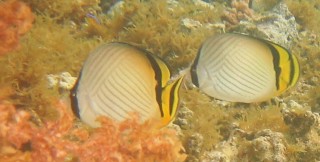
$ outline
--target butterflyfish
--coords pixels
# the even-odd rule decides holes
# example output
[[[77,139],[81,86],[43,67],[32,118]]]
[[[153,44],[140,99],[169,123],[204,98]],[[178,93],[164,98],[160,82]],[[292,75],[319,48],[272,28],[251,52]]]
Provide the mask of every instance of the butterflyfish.
[[[117,121],[122,121],[128,118],[130,113],[134,112],[138,113],[142,121],[153,118],[159,121],[159,127],[167,125],[175,116],[179,103],[179,90],[183,78],[179,77],[178,79],[172,80],[171,73],[167,65],[163,60],[147,51],[143,50],[131,45],[123,43],[108,43],[100,46],[90,53],[83,66],[76,84],[71,93],[71,99],[73,103],[73,109],[77,116],[85,123],[93,127],[99,127],[100,123],[95,119],[99,116],[106,116]]]
[[[202,45],[191,67],[190,71],[192,83],[202,91],[208,95],[215,98],[227,101],[248,103],[265,101],[271,98],[279,95],[296,84],[299,77],[299,64],[296,56],[292,54],[285,48],[273,42],[241,34],[226,33],[212,36],[207,39]]]

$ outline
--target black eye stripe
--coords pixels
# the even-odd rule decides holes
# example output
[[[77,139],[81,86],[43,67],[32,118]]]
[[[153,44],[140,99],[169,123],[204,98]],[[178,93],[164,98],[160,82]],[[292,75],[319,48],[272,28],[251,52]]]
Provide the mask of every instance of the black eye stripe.
[[[70,92],[71,106],[73,112],[76,116],[76,117],[80,118],[80,112],[78,102],[77,95],[77,91],[80,79],[81,79],[81,71],[80,74],[74,86],[71,90]]]
[[[201,47],[198,51],[197,55],[192,65],[190,70],[192,83],[197,87],[199,87],[199,83],[197,73],[197,68],[200,55],[201,49],[202,49]]]

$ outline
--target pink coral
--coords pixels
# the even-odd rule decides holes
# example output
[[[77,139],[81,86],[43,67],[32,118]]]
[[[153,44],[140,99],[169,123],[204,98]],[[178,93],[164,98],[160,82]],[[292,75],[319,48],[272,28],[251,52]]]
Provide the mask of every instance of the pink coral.
[[[102,126],[96,129],[90,134],[87,130],[81,127],[74,127],[74,117],[69,108],[64,104],[59,102],[56,106],[60,114],[59,120],[46,122],[43,127],[37,127],[29,121],[30,115],[24,111],[17,111],[10,103],[1,102],[0,105],[0,136],[0,159],[6,159],[6,161],[17,161],[21,159],[28,161],[40,162],[45,161],[65,161],[67,157],[72,157],[81,161],[92,162],[99,161],[126,161],[130,162],[141,161],[184,161],[185,155],[180,153],[182,147],[181,143],[176,136],[175,132],[166,128],[161,129],[157,129],[153,121],[149,121],[142,124],[138,122],[138,117],[134,116],[120,124],[105,117],[100,118]],[[31,150],[23,152],[22,149],[25,143],[30,143]]]
[[[16,147],[19,148],[31,138],[32,134],[32,128],[30,124],[30,123],[25,122],[30,118],[30,116],[27,112],[23,111],[16,111],[16,110],[13,106],[8,103],[1,103],[0,106],[0,115],[0,139],[4,139],[5,138],[12,144]]]
[[[25,34],[31,27],[34,20],[34,17],[30,9],[27,5],[22,2],[14,0],[8,0],[10,1],[0,2],[0,55],[2,55],[18,47],[19,43],[19,39],[21,35]]]
[[[249,0],[232,0],[231,3],[231,9],[227,9],[225,10],[223,16],[222,14],[222,19],[226,21],[227,25],[232,26],[232,25],[236,25],[242,20],[249,20],[254,17],[253,12],[253,10],[249,8]]]
[[[31,139],[33,131],[33,128],[29,122],[27,122],[30,116],[27,112],[23,111],[17,111],[11,104],[4,101],[0,101],[0,157],[0,162],[21,161],[30,161],[30,155],[23,153],[15,148],[21,148],[23,144],[27,143]]]
[[[138,119],[135,115],[133,118],[118,124],[111,120],[106,118],[101,118],[102,127],[97,129],[94,133],[82,146],[77,152],[78,156],[85,161],[105,161],[109,162],[116,161],[114,162],[121,161],[133,162],[140,161],[183,161],[185,157],[179,153],[183,147],[176,136],[174,131],[166,129],[159,130],[152,121],[141,124],[138,123]]]

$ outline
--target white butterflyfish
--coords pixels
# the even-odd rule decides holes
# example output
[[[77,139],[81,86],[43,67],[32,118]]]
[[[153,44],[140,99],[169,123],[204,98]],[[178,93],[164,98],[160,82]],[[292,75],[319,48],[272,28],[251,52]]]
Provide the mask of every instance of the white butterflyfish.
[[[129,114],[134,112],[138,113],[142,121],[153,118],[159,120],[159,126],[165,126],[174,118],[179,104],[179,90],[183,77],[172,80],[170,71],[167,64],[163,60],[147,51],[125,43],[108,43],[100,46],[90,53],[83,66],[80,75],[71,95],[74,111],[79,118],[84,122],[93,127],[97,127],[101,124],[95,119],[99,116],[106,116],[117,121],[122,121],[130,117]]]
[[[219,99],[228,101],[248,103],[265,101],[271,98],[279,95],[296,84],[298,80],[300,71],[299,68],[299,64],[296,56],[292,54],[285,48],[273,42],[241,34],[225,33],[227,34],[219,34],[208,38],[202,45],[191,67],[190,71],[192,83],[209,96]]]

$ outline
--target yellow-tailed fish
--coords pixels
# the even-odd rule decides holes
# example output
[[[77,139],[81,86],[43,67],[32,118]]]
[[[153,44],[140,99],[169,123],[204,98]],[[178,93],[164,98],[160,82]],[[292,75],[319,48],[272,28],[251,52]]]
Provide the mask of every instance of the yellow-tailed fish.
[[[190,71],[193,84],[197,86],[202,91],[212,97],[223,100],[235,102],[242,102],[246,103],[266,101],[271,98],[279,95],[289,88],[294,86],[297,82],[299,77],[299,64],[297,58],[282,46],[266,40],[260,39],[245,35],[239,34],[233,34],[229,33],[212,36],[203,43],[193,64]]]
[[[99,116],[106,116],[117,121],[122,121],[130,117],[127,115],[133,112],[137,112],[143,121],[153,118],[160,121],[159,126],[165,126],[174,118],[179,104],[179,91],[182,80],[182,77],[175,80],[171,80],[171,74],[165,62],[158,57],[146,51],[137,48],[131,45],[123,43],[108,43],[100,46],[90,53],[82,68],[81,72],[76,85],[72,91],[71,96],[74,111],[82,121],[93,127],[97,127],[101,124],[95,119]]]

